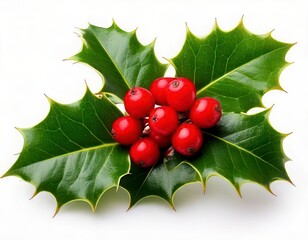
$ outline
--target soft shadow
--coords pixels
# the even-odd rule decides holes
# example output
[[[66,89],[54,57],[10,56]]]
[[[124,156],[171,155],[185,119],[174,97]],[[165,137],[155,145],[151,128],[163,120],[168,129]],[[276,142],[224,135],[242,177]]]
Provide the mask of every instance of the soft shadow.
[[[172,206],[165,200],[159,197],[155,196],[149,196],[142,199],[129,209],[128,211],[134,211],[134,209],[136,209],[142,206],[143,207],[151,207],[151,209],[162,208],[168,211],[174,212],[174,210]]]
[[[207,209],[211,207],[234,211],[250,212],[253,214],[259,212],[266,212],[270,209],[280,208],[285,203],[284,199],[287,197],[288,193],[283,194],[283,196],[276,196],[268,191],[263,187],[255,183],[246,183],[241,188],[241,197],[237,192],[233,186],[226,180],[220,177],[211,177],[207,183],[206,190],[204,193],[201,184],[190,184],[180,189],[176,194],[174,199],[175,209],[179,211],[189,208],[193,205],[197,205],[191,209],[193,209],[197,206],[202,209]],[[288,185],[288,183],[282,181],[278,183]],[[290,188],[286,188],[286,191],[290,190]]]
[[[287,192],[284,192],[283,196],[275,196],[260,185],[253,183],[246,183],[241,188],[242,197],[237,192],[228,181],[220,177],[211,177],[208,182],[206,187],[206,191],[204,193],[201,183],[194,183],[184,186],[176,192],[174,199],[174,211],[172,208],[166,201],[160,198],[151,196],[145,198],[141,200],[129,209],[129,195],[125,190],[121,189],[111,188],[103,194],[99,202],[95,213],[93,213],[89,204],[85,202],[79,201],[72,202],[62,207],[59,214],[74,213],[96,216],[110,216],[119,213],[131,212],[140,207],[151,209],[151,210],[161,208],[171,212],[179,212],[189,210],[195,210],[197,207],[201,211],[206,211],[210,208],[219,208],[220,210],[231,211],[246,212],[250,214],[255,214],[261,212],[266,212],[270,209],[277,209],[283,205],[288,194]],[[281,182],[278,184],[289,184],[285,182]],[[291,188],[285,188],[289,192]]]
[[[174,200],[174,206],[176,211],[186,207],[187,206],[191,206],[192,204],[196,204],[200,201],[204,200],[204,193],[203,188],[201,183],[194,183],[186,185],[185,186],[181,188],[175,193]]]
[[[117,211],[121,211],[125,213],[128,207],[129,199],[127,194],[124,190],[120,188],[117,191],[116,188],[111,188],[104,193],[100,199],[94,214],[91,207],[87,202],[83,201],[74,201],[67,204],[62,207],[60,211],[60,214],[72,213],[76,213],[77,212],[82,214],[91,215],[107,215],[113,213]]]
[[[103,194],[98,204],[96,211],[96,213],[104,215],[105,214],[113,213],[116,211],[120,211],[125,213],[127,211],[129,204],[129,197],[127,192],[121,188],[115,189],[117,188],[111,188]]]

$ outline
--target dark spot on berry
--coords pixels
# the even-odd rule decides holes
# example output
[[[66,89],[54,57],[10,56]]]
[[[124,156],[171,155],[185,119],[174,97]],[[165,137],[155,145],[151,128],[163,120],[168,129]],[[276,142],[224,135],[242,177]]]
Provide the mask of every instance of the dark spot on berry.
[[[187,150],[187,152],[191,154],[195,153],[195,148],[193,147],[189,147]]]
[[[138,166],[141,167],[143,167],[145,163],[144,161],[140,161],[139,163],[138,161]]]
[[[215,111],[218,112],[222,111],[221,110],[219,106],[217,104],[215,107]]]
[[[157,115],[153,115],[152,120],[153,122],[157,122],[158,118],[157,119]]]
[[[178,81],[173,81],[172,84],[174,88],[177,88],[180,84],[180,82]]]

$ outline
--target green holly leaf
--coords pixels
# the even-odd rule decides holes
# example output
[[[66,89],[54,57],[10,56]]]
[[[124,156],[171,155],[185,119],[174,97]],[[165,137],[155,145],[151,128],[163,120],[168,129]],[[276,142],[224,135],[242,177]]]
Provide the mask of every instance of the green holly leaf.
[[[43,121],[32,128],[20,129],[24,139],[24,145],[21,153],[17,161],[8,171],[4,176],[18,176],[31,183],[36,187],[36,194],[42,191],[50,192],[55,198],[57,202],[57,212],[64,204],[78,199],[88,202],[94,210],[102,194],[111,187],[118,187],[120,179],[129,172],[130,166],[130,161],[126,149],[116,144],[112,138],[110,131],[113,121],[123,115],[116,106],[104,95],[100,98],[96,97],[87,89],[86,93],[80,101],[67,105],[60,104],[49,99],[50,105],[50,112]]]
[[[169,61],[175,68],[177,76],[187,77],[195,83],[197,90],[197,97],[211,96],[219,100],[222,106],[223,112],[245,112],[254,107],[263,107],[261,98],[267,91],[275,89],[281,89],[279,82],[279,76],[281,72],[288,64],[285,60],[285,56],[292,45],[278,41],[272,38],[270,33],[262,35],[257,35],[253,34],[246,29],[241,21],[237,27],[228,32],[222,31],[216,24],[213,30],[208,36],[201,38],[196,36],[187,28],[186,40],[181,50],[177,56]]]
[[[147,196],[156,196],[166,200],[174,209],[173,199],[176,192],[181,187],[194,182],[201,182],[206,190],[206,183],[211,176],[216,175],[223,177],[231,183],[241,196],[240,187],[247,182],[255,182],[261,185],[271,192],[270,185],[274,180],[285,180],[291,182],[284,166],[285,162],[289,160],[283,151],[282,142],[287,135],[279,133],[270,125],[269,120],[270,108],[257,114],[251,115],[232,113],[228,113],[224,114],[218,125],[210,130],[203,131],[204,139],[204,145],[200,152],[192,158],[186,158],[176,153],[170,159],[166,159],[162,162],[150,169],[142,169],[132,165],[131,174],[122,177],[120,185],[129,192],[131,198],[130,207]]]
[[[164,162],[161,162],[149,169],[143,169],[133,165],[132,166],[130,174],[123,177],[120,184],[123,188],[127,190],[130,196],[130,203],[129,207],[131,207],[139,201],[144,198],[150,196],[155,196],[160,198],[166,201],[174,208],[173,198],[177,190],[186,185],[189,184],[200,181],[199,177],[195,170],[186,164],[180,164],[172,169],[168,169]]]
[[[214,175],[218,175],[228,180],[240,194],[240,186],[245,183],[251,181],[255,182],[263,186],[270,191],[270,183],[276,180],[285,180],[290,181],[284,165],[288,158],[283,152],[282,141],[286,135],[280,133],[273,129],[268,120],[270,112],[270,110],[266,110],[257,114],[251,115],[232,113],[224,114],[217,126],[210,130],[204,131],[204,146],[198,155],[190,161],[178,154],[174,156],[173,162],[180,163],[185,162],[192,166],[198,173],[201,181],[205,187],[207,180]],[[172,165],[176,164],[171,162]]]
[[[136,31],[126,32],[121,29],[113,22],[112,26],[108,28],[102,28],[90,24],[87,29],[80,29],[83,41],[83,48],[79,53],[68,59],[85,63],[97,70],[102,75],[104,82],[103,91],[112,93],[122,99],[127,91],[134,86],[139,86],[148,88],[151,82],[156,78],[163,76],[168,66],[159,62],[156,57],[154,51],[154,41],[147,46],[143,46],[138,40],[136,36]]]

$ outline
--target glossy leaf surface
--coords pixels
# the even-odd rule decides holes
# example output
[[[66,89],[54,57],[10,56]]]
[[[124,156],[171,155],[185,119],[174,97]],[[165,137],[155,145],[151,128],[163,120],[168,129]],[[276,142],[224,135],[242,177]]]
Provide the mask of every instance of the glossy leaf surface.
[[[264,93],[273,89],[281,89],[279,82],[279,76],[282,70],[288,64],[285,60],[285,56],[292,44],[283,43],[276,40],[271,37],[271,33],[262,35],[257,35],[253,34],[246,29],[241,21],[237,27],[228,32],[222,31],[216,24],[212,32],[207,36],[203,38],[196,37],[187,27],[186,40],[182,49],[177,56],[170,60],[176,71],[176,75],[189,78],[195,83],[197,90],[197,97],[212,96],[220,101],[224,112],[245,112],[254,107],[263,107],[261,100]]]
[[[154,42],[144,47],[138,40],[136,36],[136,31],[126,32],[121,29],[114,23],[108,28],[103,28],[91,25],[86,29],[81,29],[83,44],[82,50],[74,56],[69,59],[85,63],[97,70],[104,77],[104,84],[103,91],[112,93],[123,99],[126,92],[132,87],[137,86],[148,88],[151,82],[156,78],[163,76],[167,68],[167,65],[161,64],[157,59],[154,53]]]
[[[21,153],[17,161],[4,176],[14,175],[18,176],[27,181],[32,183],[36,188],[36,193],[43,191],[47,191],[54,195],[57,201],[58,209],[63,205],[68,202],[78,199],[86,201],[95,209],[100,196],[111,187],[118,186],[121,177],[129,172],[130,162],[126,150],[114,142],[110,132],[111,126],[113,121],[122,114],[115,105],[103,95],[100,100],[88,90],[83,99],[72,104],[67,105],[63,105],[50,100],[50,111],[47,117],[40,123],[32,128],[20,130],[24,138],[24,145]]]
[[[121,186],[129,192],[130,198],[130,208],[139,201],[144,198],[150,196],[155,196],[161,198],[169,203],[174,208],[173,201],[174,195],[176,191],[185,185],[190,183],[199,182],[199,177],[196,172],[193,168],[186,164],[180,164],[176,167],[172,169],[168,169],[164,163],[165,162],[161,162],[150,169],[143,169],[133,165],[131,169],[131,174],[127,175],[121,179]]]
[[[273,129],[269,123],[268,118],[271,111],[267,110],[254,115],[250,115],[231,113],[225,114],[217,126],[210,130],[204,132],[204,145],[199,156],[189,162],[198,172],[204,185],[210,176],[215,175],[220,175],[232,183],[240,194],[240,185],[246,182],[251,181],[258,183],[270,191],[270,183],[279,179],[290,181],[284,165],[288,159],[283,151],[282,142],[285,136]]]

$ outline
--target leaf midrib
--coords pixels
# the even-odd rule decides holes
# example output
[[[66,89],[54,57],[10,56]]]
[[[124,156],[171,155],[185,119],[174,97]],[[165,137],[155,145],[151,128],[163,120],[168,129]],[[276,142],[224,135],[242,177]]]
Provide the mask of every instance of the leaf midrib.
[[[101,43],[99,40],[99,39],[96,35],[94,31],[91,31],[91,32],[99,44],[105,52],[113,64],[113,65],[119,74],[122,78],[126,85],[127,85],[128,89],[132,88],[131,87],[129,83],[125,77],[122,72],[118,67],[118,66],[114,60],[106,49]],[[131,36],[130,37],[131,39]]]
[[[212,134],[207,132],[204,132],[204,134],[208,134],[207,135],[217,139],[218,140],[223,142],[226,143],[226,144],[236,148],[241,151],[245,152],[257,159],[258,159],[267,165],[280,172],[284,174],[281,170],[273,165],[262,158],[258,156],[252,152],[240,146],[235,144],[235,143],[228,141],[225,139]],[[244,162],[244,159],[243,160]]]
[[[280,50],[287,48],[289,48],[289,45],[288,45],[281,47],[274,50],[268,52],[259,56],[256,58],[252,59],[249,61],[244,63],[230,71],[224,74],[218,78],[212,81],[208,84],[202,88],[197,91],[197,95],[204,91],[216,83],[227,77],[229,75],[235,72],[241,68],[242,67],[249,64],[254,61],[265,56],[273,53]]]
[[[12,175],[15,171],[28,167],[38,164],[40,164],[47,161],[51,161],[56,159],[58,158],[60,159],[64,157],[72,154],[76,154],[81,152],[90,151],[98,149],[108,147],[115,146],[118,144],[116,143],[105,143],[107,144],[102,144],[97,146],[86,148],[84,148],[70,152],[69,152],[55,156],[48,158],[35,162],[32,163],[25,166],[20,167],[10,172],[7,172],[4,176]]]

